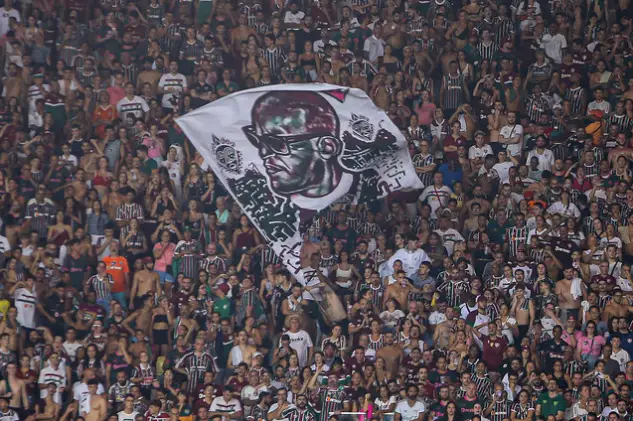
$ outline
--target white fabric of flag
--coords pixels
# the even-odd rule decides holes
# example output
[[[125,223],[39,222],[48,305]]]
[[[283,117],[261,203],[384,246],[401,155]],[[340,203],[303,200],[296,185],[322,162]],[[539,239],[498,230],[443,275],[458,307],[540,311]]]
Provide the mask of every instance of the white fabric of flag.
[[[237,92],[199,108],[177,119],[182,130],[284,264],[300,282],[306,283],[299,258],[302,243],[300,225],[336,202],[367,203],[402,189],[418,189],[422,187],[413,167],[404,136],[384,112],[361,90],[325,84],[285,84],[258,88]]]

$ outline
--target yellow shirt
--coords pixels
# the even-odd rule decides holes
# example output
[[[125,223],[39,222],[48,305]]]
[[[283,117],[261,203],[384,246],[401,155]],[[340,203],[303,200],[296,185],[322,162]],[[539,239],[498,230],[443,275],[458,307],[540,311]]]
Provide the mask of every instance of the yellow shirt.
[[[4,317],[6,314],[10,306],[10,301],[6,299],[2,299],[1,301],[0,299],[0,319],[4,319]]]

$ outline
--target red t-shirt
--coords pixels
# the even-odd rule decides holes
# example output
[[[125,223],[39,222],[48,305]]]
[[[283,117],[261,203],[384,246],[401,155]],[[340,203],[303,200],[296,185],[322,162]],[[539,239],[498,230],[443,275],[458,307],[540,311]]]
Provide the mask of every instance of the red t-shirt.
[[[487,365],[488,371],[497,371],[501,365],[503,360],[503,355],[508,345],[506,339],[503,337],[497,337],[493,339],[486,335],[482,335],[481,340],[483,344],[483,359]]]
[[[450,146],[455,146],[460,147],[458,146],[466,145],[466,139],[461,135],[455,138],[450,134],[445,137],[444,144],[445,147]],[[444,152],[444,156],[445,160],[454,160],[458,159],[458,155],[457,151],[453,152]]]

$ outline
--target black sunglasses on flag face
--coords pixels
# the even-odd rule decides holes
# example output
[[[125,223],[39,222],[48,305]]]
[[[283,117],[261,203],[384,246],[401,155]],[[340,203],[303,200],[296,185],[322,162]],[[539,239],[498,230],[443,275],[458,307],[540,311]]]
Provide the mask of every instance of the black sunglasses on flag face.
[[[291,149],[300,147],[297,144],[313,140],[325,136],[332,136],[328,134],[318,135],[320,134],[312,134],[292,135],[284,136],[266,133],[258,134],[254,125],[249,125],[244,127],[243,126],[243,131],[250,142],[259,149],[267,148],[280,155],[290,155]]]

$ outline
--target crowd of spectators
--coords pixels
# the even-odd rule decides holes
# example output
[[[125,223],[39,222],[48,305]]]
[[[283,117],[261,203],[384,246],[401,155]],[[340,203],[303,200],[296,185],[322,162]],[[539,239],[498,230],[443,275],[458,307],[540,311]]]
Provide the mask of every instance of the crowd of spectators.
[[[633,279],[630,268],[633,261],[633,33],[631,0],[265,0],[4,0],[0,2],[0,60],[2,79],[0,110],[0,421],[162,421],[336,421],[633,421]],[[322,82],[363,89],[403,132],[424,190],[399,192],[372,203],[334,206],[306,223],[301,265],[315,274],[303,286],[285,269],[177,125],[176,117],[242,89],[280,84]],[[344,314],[333,318],[331,300],[339,301]]]

